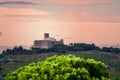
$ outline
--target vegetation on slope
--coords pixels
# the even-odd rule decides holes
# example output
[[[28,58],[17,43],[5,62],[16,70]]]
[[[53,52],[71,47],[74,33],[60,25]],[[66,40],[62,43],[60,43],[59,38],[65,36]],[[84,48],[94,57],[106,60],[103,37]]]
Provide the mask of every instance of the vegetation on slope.
[[[83,59],[91,58],[96,59],[94,60],[105,62],[103,63],[107,64],[108,69],[110,74],[110,78],[113,80],[119,80],[120,78],[120,48],[106,47],[101,48],[97,46],[94,44],[78,43],[72,43],[68,45],[56,45],[51,48],[47,49],[32,48],[29,50],[25,49],[21,46],[17,46],[12,49],[8,49],[4,50],[2,54],[0,54],[0,80],[4,80],[4,76],[5,77],[7,73],[13,71],[22,66],[28,65],[29,63],[41,61],[45,60],[48,57],[54,55],[68,54],[69,53],[76,55],[74,56],[85,58]]]
[[[32,63],[27,66],[22,67],[13,72],[9,73],[6,78],[6,80],[109,80],[109,77],[108,72],[106,68],[106,65],[103,63],[96,61],[92,59],[90,59],[84,60],[83,58],[72,56],[74,55],[63,55],[61,56],[53,56],[48,58],[44,61],[35,63]]]
[[[7,49],[2,52],[2,54],[1,56],[0,54],[0,58],[2,55],[10,55],[13,54],[11,55],[22,54],[34,54],[32,53],[36,54],[34,53],[40,54],[41,53],[56,52],[65,53],[73,51],[71,52],[84,51],[96,50],[106,52],[114,52],[112,53],[120,54],[120,49],[118,48],[109,47],[105,47],[101,48],[99,47],[94,44],[79,43],[71,43],[68,45],[55,45],[52,47],[47,49],[33,48],[33,47],[29,50],[25,49],[21,46],[17,47],[17,46],[12,49]]]
[[[6,75],[8,73],[12,71],[14,71],[20,67],[27,65],[33,62],[36,62],[45,60],[46,58],[51,56],[56,55],[68,54],[68,53],[43,53],[39,54],[24,54],[20,55],[22,54],[12,55],[7,55],[3,57],[0,58],[0,65],[1,63],[0,68],[1,68],[0,73],[0,80],[4,80],[4,78]],[[108,68],[110,75],[111,80],[120,80],[120,54],[108,53],[108,52],[92,51],[83,51],[81,52],[73,52],[69,53],[70,54],[72,54],[78,57],[82,57],[82,58],[86,59],[90,58],[95,59],[95,60],[104,62],[107,66],[108,64]]]

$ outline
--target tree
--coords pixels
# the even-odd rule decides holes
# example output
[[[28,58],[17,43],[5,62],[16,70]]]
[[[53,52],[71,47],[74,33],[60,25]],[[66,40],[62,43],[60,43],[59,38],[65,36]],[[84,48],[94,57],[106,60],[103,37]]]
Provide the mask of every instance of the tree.
[[[108,74],[108,70],[107,72],[106,65],[104,63],[91,59],[83,60],[85,59],[78,57],[73,56],[75,55],[66,55],[56,56],[57,55],[50,57],[45,60],[45,61],[34,63],[32,63],[27,66],[22,67],[13,72],[9,73],[6,77],[6,80],[110,80]]]

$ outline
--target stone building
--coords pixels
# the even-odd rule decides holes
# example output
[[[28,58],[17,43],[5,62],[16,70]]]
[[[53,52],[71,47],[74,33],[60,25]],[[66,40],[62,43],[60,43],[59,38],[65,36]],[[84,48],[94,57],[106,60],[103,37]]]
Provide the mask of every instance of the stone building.
[[[58,41],[53,37],[49,37],[49,33],[44,33],[44,40],[35,40],[33,44],[33,47],[36,48],[47,48],[45,49],[49,48],[53,47],[52,46],[60,44],[64,44],[64,42],[62,38],[60,41]]]

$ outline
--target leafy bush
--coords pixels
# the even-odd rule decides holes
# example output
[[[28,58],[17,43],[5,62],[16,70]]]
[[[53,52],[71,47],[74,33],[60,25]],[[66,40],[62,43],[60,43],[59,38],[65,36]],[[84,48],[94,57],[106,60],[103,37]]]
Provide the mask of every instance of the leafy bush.
[[[36,63],[32,63],[27,66],[22,67],[13,72],[9,73],[6,77],[6,80],[109,80],[108,72],[106,68],[106,65],[103,63],[96,61],[92,59],[83,60],[85,59],[78,57],[73,56],[75,55],[66,55],[56,56],[56,55],[48,58],[44,61]]]

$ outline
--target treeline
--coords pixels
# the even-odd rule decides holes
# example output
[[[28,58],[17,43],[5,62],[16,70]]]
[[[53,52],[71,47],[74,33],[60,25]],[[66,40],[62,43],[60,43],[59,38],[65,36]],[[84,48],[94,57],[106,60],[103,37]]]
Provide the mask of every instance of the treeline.
[[[44,52],[42,53],[49,52],[58,52],[63,53],[70,52],[83,51],[95,50],[99,50],[101,49],[93,44],[79,43],[71,43],[68,45],[54,45],[52,48],[46,49],[32,48],[32,51],[35,53],[40,53]]]
[[[112,52],[118,54],[119,53],[120,55],[120,48],[107,47],[103,47],[101,50],[101,51],[108,52]]]
[[[107,52],[112,52],[117,54],[120,53],[120,48],[106,47],[101,48],[97,46],[94,44],[79,43],[71,43],[68,45],[55,45],[51,48],[46,49],[34,48],[33,47],[30,49],[29,50],[25,49],[21,46],[17,47],[15,47],[12,49],[7,49],[2,52],[3,55],[7,55],[12,54],[12,55],[19,54],[31,54],[35,53],[39,54],[42,53],[55,52],[64,53],[71,52],[82,51],[86,51],[95,50]]]
[[[3,50],[2,54],[7,55],[13,54],[11,55],[20,54],[29,54],[33,52],[30,50],[25,49],[21,46],[17,46],[19,47],[15,46],[13,49],[9,49]]]

